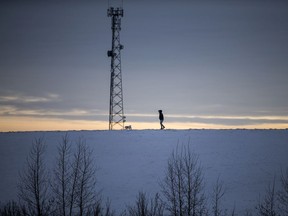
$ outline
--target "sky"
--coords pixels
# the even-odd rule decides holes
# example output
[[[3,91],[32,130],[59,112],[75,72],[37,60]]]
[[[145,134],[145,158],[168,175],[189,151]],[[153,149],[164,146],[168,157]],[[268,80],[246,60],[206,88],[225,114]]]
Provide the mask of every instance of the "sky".
[[[167,129],[184,129],[195,128],[199,129],[254,128],[288,128],[288,2],[284,0],[251,0],[247,1],[227,0],[156,0],[122,0],[99,1],[85,0],[39,0],[13,1],[1,0],[0,6],[0,131],[63,130],[108,130],[110,74],[110,60],[106,52],[111,49],[111,18],[107,16],[107,7],[112,6],[123,6],[124,16],[121,21],[121,43],[125,48],[121,51],[124,104],[124,113],[127,120],[126,125],[131,125],[133,129],[159,129],[158,109],[162,109],[165,117],[164,123]]]

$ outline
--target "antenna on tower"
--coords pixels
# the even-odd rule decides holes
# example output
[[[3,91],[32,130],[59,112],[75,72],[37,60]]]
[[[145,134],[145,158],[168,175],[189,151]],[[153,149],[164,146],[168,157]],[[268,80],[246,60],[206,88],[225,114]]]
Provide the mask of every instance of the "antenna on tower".
[[[123,8],[123,0],[108,0],[108,8],[112,7],[115,6],[113,7]]]
[[[120,42],[121,21],[121,17],[123,17],[123,8],[121,7],[113,8],[115,7],[110,7],[110,1],[108,2],[109,6],[107,13],[108,17],[111,17],[112,41],[112,48],[107,53],[108,57],[111,57],[111,67],[110,71],[111,75],[110,82],[110,96],[109,119],[109,131],[117,128],[124,129],[124,124],[127,118],[124,116],[123,99],[122,83],[121,62],[121,51],[124,47]],[[123,6],[123,0],[122,3]]]

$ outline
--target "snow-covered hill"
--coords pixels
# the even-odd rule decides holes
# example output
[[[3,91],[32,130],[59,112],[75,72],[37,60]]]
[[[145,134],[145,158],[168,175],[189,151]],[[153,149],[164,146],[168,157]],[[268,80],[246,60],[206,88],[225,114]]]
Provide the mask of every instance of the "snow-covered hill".
[[[245,209],[253,209],[259,200],[259,196],[264,194],[267,186],[276,176],[276,186],[279,185],[279,175],[282,169],[288,168],[288,130],[163,130],[136,130],[132,131],[80,131],[58,132],[22,132],[0,133],[0,201],[4,202],[13,199],[17,200],[17,184],[19,173],[24,166],[32,141],[36,138],[43,137],[47,145],[46,158],[48,167],[52,167],[55,163],[57,148],[63,137],[67,132],[71,140],[76,140],[81,136],[93,150],[97,169],[98,188],[102,190],[102,196],[110,198],[113,208],[119,210],[123,209],[134,201],[139,191],[144,191],[150,196],[160,191],[159,182],[163,179],[168,158],[177,145],[190,143],[192,149],[198,155],[205,174],[207,197],[212,191],[212,186],[219,176],[225,184],[226,191],[223,203],[227,209],[232,209],[235,204],[237,212],[241,212]]]

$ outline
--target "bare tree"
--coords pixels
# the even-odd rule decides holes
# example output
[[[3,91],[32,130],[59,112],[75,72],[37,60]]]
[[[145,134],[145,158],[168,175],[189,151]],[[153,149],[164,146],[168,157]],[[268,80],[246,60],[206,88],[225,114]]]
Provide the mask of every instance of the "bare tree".
[[[28,216],[27,210],[26,210],[25,206],[21,206],[14,201],[10,201],[4,205],[0,205],[0,215],[3,216]]]
[[[45,166],[44,160],[45,144],[42,137],[38,139],[35,139],[33,143],[28,157],[26,163],[27,167],[20,175],[19,193],[19,197],[25,204],[27,209],[29,209],[31,215],[44,216],[49,214],[50,202],[49,204],[50,199],[48,195],[49,181],[49,176]]]
[[[79,188],[78,190],[80,172],[81,160],[81,155],[82,155],[80,150],[78,147],[78,151],[74,153],[73,160],[71,164],[72,171],[71,172],[71,185],[69,197],[69,216],[72,216],[73,214],[73,210],[75,207],[76,202],[78,194]]]
[[[66,135],[62,137],[62,141],[59,145],[58,150],[58,155],[56,158],[56,164],[54,170],[54,178],[52,184],[52,189],[55,201],[55,207],[54,214],[56,214],[64,216],[69,215],[69,199],[71,192],[71,171],[72,173],[71,164],[71,144],[69,140],[68,134],[66,134]]]
[[[94,214],[95,210],[103,209],[101,206],[101,200],[97,197],[96,186],[96,177],[95,179],[96,170],[93,163],[92,156],[92,152],[86,144],[84,138],[79,138],[76,142],[76,148],[73,155],[72,150],[71,143],[67,134],[62,139],[58,149],[58,155],[56,161],[56,166],[54,170],[54,179],[52,186],[53,191],[57,208],[55,209],[54,214],[66,216],[80,215],[79,216],[90,214]]]
[[[73,215],[82,216],[86,215],[103,216],[111,216],[115,214],[110,207],[110,202],[107,202],[105,207],[102,206],[102,201],[100,196],[96,189],[96,169],[93,162],[92,151],[87,145],[83,138],[79,138],[76,142],[76,148],[73,155],[72,150],[72,146],[67,133],[59,144],[58,153],[55,166],[53,170],[54,176],[53,181],[50,181],[48,173],[44,164],[44,155],[46,147],[43,139],[37,139],[32,143],[32,147],[28,156],[26,169],[20,175],[20,182],[18,186],[19,191],[18,194],[20,202],[24,203],[16,206],[15,203],[8,204],[0,208],[0,211],[11,212],[18,215],[19,209],[23,215],[44,216],[48,215],[75,216]],[[29,211],[26,214],[26,209]]]
[[[149,201],[149,199],[144,192],[139,192],[136,202],[134,206],[129,206],[128,208],[129,216],[163,216],[164,214],[164,205],[160,199],[159,194],[157,193],[154,198]]]
[[[280,210],[284,215],[288,215],[288,169],[287,167],[285,174],[282,170],[281,175],[281,183],[282,189],[278,194],[279,206]]]
[[[166,173],[164,180],[160,185],[163,193],[166,198],[167,202],[167,209],[171,215],[178,216],[199,216],[207,214],[206,199],[204,193],[204,187],[202,167],[200,165],[198,160],[198,156],[192,152],[188,144],[187,146],[183,145],[180,150],[178,145],[176,151],[173,151],[168,161],[168,165]]]
[[[225,190],[223,181],[220,180],[218,176],[216,183],[213,188],[212,203],[212,207],[213,215],[216,216],[220,216],[224,214],[223,209],[221,207],[221,200],[223,197],[225,193]]]
[[[147,198],[145,193],[141,192],[139,192],[136,202],[135,206],[132,206],[128,207],[129,216],[148,216],[149,212],[148,207],[149,202]]]
[[[77,146],[77,150],[75,155],[75,159],[76,163],[80,162],[78,168],[79,169],[74,171],[76,172],[77,170],[78,174],[77,191],[77,196],[76,203],[79,209],[79,216],[81,216],[85,214],[88,210],[90,208],[98,202],[97,199],[97,193],[95,189],[96,181],[95,174],[96,170],[93,166],[92,156],[92,152],[88,147],[85,142],[86,141],[81,138],[79,138]]]
[[[266,193],[263,199],[258,205],[256,208],[259,216],[276,216],[278,215],[276,211],[276,201],[275,184],[275,179],[274,177],[273,183],[268,186]]]
[[[150,210],[151,214],[149,215],[154,216],[163,216],[164,214],[165,205],[164,204],[160,197],[160,196],[157,192],[154,198],[155,199],[151,199]]]
[[[107,200],[104,208],[100,199],[98,202],[94,204],[92,208],[89,208],[89,209],[86,215],[89,216],[87,215],[100,216],[114,216],[115,214],[115,213],[111,208],[111,204],[110,200]],[[121,215],[124,216],[124,215],[125,214]]]

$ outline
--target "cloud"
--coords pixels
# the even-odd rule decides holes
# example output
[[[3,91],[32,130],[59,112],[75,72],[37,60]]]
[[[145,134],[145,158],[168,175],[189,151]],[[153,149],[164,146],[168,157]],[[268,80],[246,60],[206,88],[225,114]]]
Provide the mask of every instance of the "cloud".
[[[18,117],[16,116],[23,117],[45,118],[70,119],[73,120],[79,119],[80,120],[90,120],[101,119],[107,116],[107,114],[95,109],[96,110],[90,110],[72,109],[68,110],[50,109],[20,109],[15,106],[12,106],[0,105],[0,116],[13,117]]]
[[[184,116],[186,115],[168,115],[169,117],[174,118],[184,118],[193,119],[197,118],[204,119],[216,119],[239,120],[243,120],[247,119],[252,120],[283,120],[288,121],[288,116],[225,116],[217,115],[219,116],[207,115],[202,115],[196,116],[190,115]]]
[[[69,109],[65,110],[53,109],[20,109],[14,106],[8,105],[0,105],[0,115],[3,122],[6,119],[9,124],[12,124],[12,119],[15,124],[8,128],[1,128],[5,131],[14,130],[28,130],[28,128],[25,129],[24,125],[31,122],[36,123],[30,130],[48,130],[43,126],[49,121],[49,130],[53,129],[60,129],[59,126],[65,124],[66,128],[70,128],[74,124],[75,129],[90,129],[107,129],[106,127],[108,123],[108,113],[99,110],[79,109]],[[165,115],[165,125],[167,128],[180,129],[196,128],[217,129],[247,128],[288,128],[288,117],[284,116],[230,116],[194,115]],[[132,125],[134,129],[158,128],[158,115],[146,113],[142,114],[138,113],[136,114],[127,114],[127,125]],[[7,126],[7,122],[0,127]],[[23,128],[19,127],[19,124],[23,126]],[[68,127],[69,123],[70,121],[70,126]]]
[[[258,116],[260,115],[255,116],[241,115],[180,115],[166,114],[165,117],[165,122],[168,124],[176,124],[181,125],[181,123],[184,125],[191,124],[211,126],[216,127],[218,124],[218,128],[232,127],[257,127],[261,125],[268,125],[273,128],[273,126],[278,127],[277,125],[281,125],[281,128],[284,124],[288,126],[288,116],[270,116],[266,115]],[[143,114],[137,113],[139,114],[127,114],[127,121],[131,120],[137,122],[153,122],[158,121],[158,116],[154,114]]]
[[[83,108],[79,107],[70,104],[69,101],[62,99],[61,95],[50,93],[46,93],[38,96],[32,95],[26,95],[22,93],[13,92],[5,93],[0,94],[0,116],[5,117],[19,117],[42,118],[46,118],[51,119],[53,118],[65,120],[84,120],[86,121],[103,120],[103,121],[107,119],[108,113],[98,109]]]
[[[9,92],[5,94],[4,93],[0,94],[0,116],[7,118],[32,118],[41,120],[42,119],[56,119],[66,121],[83,121],[90,122],[97,121],[108,122],[108,112],[105,110],[95,109],[71,106],[67,105],[60,95],[51,93],[47,93],[40,95],[26,95],[22,93]],[[269,113],[261,112],[254,115],[192,115],[188,114],[184,115],[180,114],[165,114],[165,123],[172,125],[176,125],[175,128],[181,128],[180,125],[190,128],[205,126],[207,128],[221,128],[232,127],[236,128],[243,127],[247,128],[249,127],[253,127],[257,128],[264,125],[277,129],[280,124],[283,129],[283,125],[288,127],[288,117],[284,115],[269,115]],[[158,123],[158,113],[130,113],[126,113],[127,119],[127,124],[131,123],[139,125],[156,124]]]
[[[38,103],[38,102],[42,103],[54,101],[59,101],[59,95],[55,94],[48,93],[47,95],[42,97],[32,96],[28,96],[20,94],[4,95],[0,96],[0,104],[1,102],[16,103]]]

